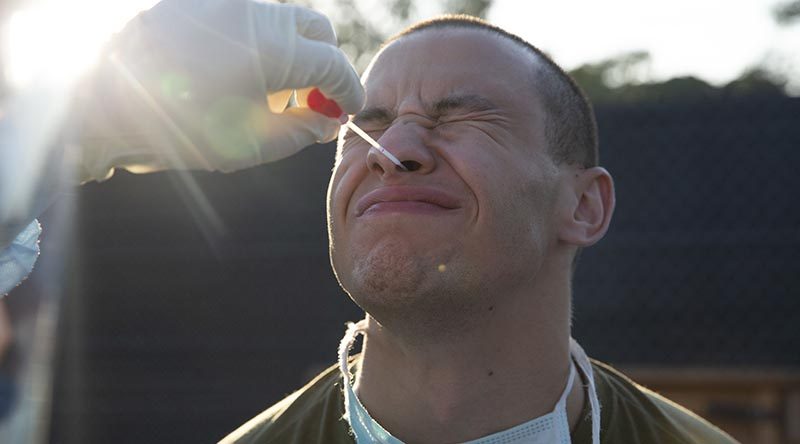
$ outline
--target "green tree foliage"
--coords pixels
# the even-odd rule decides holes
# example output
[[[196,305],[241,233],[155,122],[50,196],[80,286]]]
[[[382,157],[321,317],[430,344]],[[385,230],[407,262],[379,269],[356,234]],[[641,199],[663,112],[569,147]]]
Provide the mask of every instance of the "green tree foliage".
[[[465,14],[485,18],[485,15],[491,5],[491,0],[447,0],[445,4],[447,13],[460,14]]]
[[[696,77],[678,77],[659,82],[642,82],[639,75],[643,71],[641,67],[649,62],[650,56],[645,52],[636,52],[595,63],[583,65],[569,72],[595,104],[674,101],[693,100],[726,96],[761,95],[783,95],[786,80],[763,68],[756,67],[745,72],[740,77],[721,87],[715,87]]]
[[[784,77],[767,69],[759,67],[755,67],[748,70],[736,79],[726,85],[724,89],[727,94],[734,95],[750,95],[754,94],[763,95],[781,95],[785,94],[785,88],[787,81]]]
[[[379,28],[370,20],[366,16],[355,0],[335,0],[334,4],[338,12],[335,25],[339,42],[342,49],[351,59],[359,71],[363,70],[381,43],[387,38],[386,32]],[[414,5],[408,0],[392,0],[389,5],[389,9],[394,17],[400,21],[407,21]]]
[[[777,5],[773,11],[773,15],[778,23],[785,25],[792,23],[800,19],[800,0],[793,0]]]
[[[340,45],[359,71],[363,71],[383,41],[389,37],[417,20],[417,0],[391,0],[380,3],[381,7],[377,10],[366,1],[352,0],[297,0],[290,3],[298,3],[320,10],[330,17],[334,23]],[[484,18],[493,1],[490,0],[435,0],[428,5],[443,13],[466,14]]]

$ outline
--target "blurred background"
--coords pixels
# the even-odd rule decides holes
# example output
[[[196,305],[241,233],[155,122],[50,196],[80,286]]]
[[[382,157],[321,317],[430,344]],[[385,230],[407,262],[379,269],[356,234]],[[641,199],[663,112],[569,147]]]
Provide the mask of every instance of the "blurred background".
[[[533,42],[569,70],[594,101],[600,128],[601,162],[616,179],[618,206],[608,237],[583,253],[574,286],[574,334],[590,355],[618,367],[638,381],[691,408],[747,444],[800,443],[800,185],[800,1],[614,1],[360,0],[319,0],[302,3],[324,12],[334,21],[342,47],[361,71],[384,39],[412,22],[447,11],[481,16]],[[137,176],[120,171],[107,183],[86,185],[67,194],[43,215],[42,257],[31,277],[0,302],[0,443],[160,443],[215,442],[334,362],[344,323],[363,316],[338,287],[328,264],[324,196],[335,148],[330,144],[311,147],[291,159],[233,174],[191,174],[204,197],[200,202],[185,180],[168,173]],[[0,92],[4,106],[35,86],[44,76],[84,70],[103,38],[153,1],[5,1],[0,3],[2,39]]]

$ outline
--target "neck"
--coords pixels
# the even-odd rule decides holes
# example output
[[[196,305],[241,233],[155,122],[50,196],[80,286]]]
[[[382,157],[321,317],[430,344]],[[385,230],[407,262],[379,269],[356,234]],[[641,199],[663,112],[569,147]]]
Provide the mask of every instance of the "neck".
[[[569,286],[562,292],[556,291],[531,294],[521,297],[504,299],[505,303],[496,303],[475,327],[456,336],[447,335],[434,341],[407,340],[368,317],[367,337],[363,348],[361,369],[357,375],[355,390],[371,416],[396,437],[408,443],[464,442],[501,431],[551,412],[565,388],[569,371]],[[577,380],[567,400],[568,417],[574,429],[583,406],[583,385]]]

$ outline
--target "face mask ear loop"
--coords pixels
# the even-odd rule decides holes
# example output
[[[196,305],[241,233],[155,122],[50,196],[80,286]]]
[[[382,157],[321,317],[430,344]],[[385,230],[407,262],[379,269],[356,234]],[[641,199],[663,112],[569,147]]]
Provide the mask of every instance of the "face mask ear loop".
[[[338,351],[340,371],[343,378],[345,402],[345,416],[349,416],[350,394],[351,390],[347,389],[351,382],[352,376],[347,364],[349,354],[358,335],[366,333],[367,323],[366,318],[356,323],[348,322],[346,333],[340,342]]]

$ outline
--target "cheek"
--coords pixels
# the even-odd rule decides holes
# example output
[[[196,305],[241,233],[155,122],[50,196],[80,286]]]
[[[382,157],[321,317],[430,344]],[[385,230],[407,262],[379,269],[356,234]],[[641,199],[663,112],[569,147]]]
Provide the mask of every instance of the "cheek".
[[[343,223],[352,200],[353,195],[358,184],[363,181],[364,176],[368,174],[363,156],[359,157],[353,151],[345,153],[343,157],[339,158],[334,168],[328,188],[327,199],[328,223]]]
[[[347,267],[345,263],[350,256],[349,252],[342,249],[349,248],[348,235],[346,228],[348,206],[353,194],[357,172],[348,162],[346,157],[336,165],[328,186],[327,201],[327,223],[329,242],[329,255],[335,271]]]
[[[474,243],[475,253],[488,252],[500,262],[522,254],[528,256],[542,254],[551,235],[550,216],[553,211],[552,185],[544,173],[534,165],[535,160],[497,145],[471,143],[448,151],[447,157],[457,174],[462,177],[474,196],[477,207],[474,226],[476,243]]]

